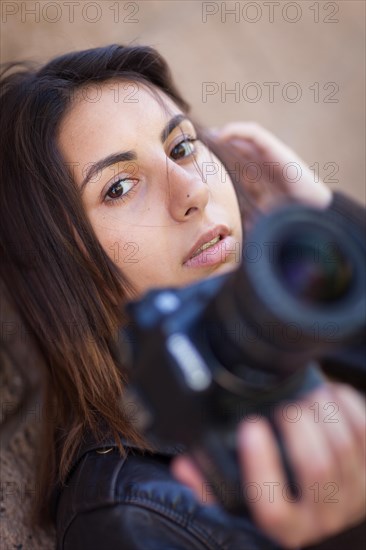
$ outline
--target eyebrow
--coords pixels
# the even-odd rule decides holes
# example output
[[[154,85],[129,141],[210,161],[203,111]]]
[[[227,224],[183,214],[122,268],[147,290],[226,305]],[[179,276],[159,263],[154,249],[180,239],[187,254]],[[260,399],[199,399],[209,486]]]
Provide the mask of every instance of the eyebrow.
[[[80,187],[81,193],[83,192],[86,185],[98,172],[100,172],[109,166],[122,162],[134,161],[137,160],[137,155],[135,151],[129,149],[129,151],[114,153],[92,164],[88,169]],[[187,116],[182,114],[178,114],[171,118],[164,127],[160,135],[161,142],[164,143],[169,135],[183,120],[189,120]]]
[[[161,133],[160,135],[160,139],[163,144],[167,138],[172,131],[184,120],[188,120],[188,117],[182,114],[178,114],[168,121]]]

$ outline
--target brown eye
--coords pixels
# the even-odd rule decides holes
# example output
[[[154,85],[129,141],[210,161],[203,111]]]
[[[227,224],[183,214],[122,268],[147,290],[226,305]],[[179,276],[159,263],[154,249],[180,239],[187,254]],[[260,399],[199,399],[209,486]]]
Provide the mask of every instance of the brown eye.
[[[113,199],[114,198],[120,197],[123,193],[123,186],[121,182],[122,181],[119,181],[111,187],[107,193],[107,197],[108,196]]]
[[[192,154],[195,152],[194,142],[198,140],[191,138],[186,138],[186,139],[177,144],[172,150],[171,152],[171,156],[174,160],[178,160],[187,157]]]
[[[136,180],[128,179],[120,179],[111,185],[109,189],[106,194],[106,199],[110,201],[122,198],[129,193],[134,186]]]

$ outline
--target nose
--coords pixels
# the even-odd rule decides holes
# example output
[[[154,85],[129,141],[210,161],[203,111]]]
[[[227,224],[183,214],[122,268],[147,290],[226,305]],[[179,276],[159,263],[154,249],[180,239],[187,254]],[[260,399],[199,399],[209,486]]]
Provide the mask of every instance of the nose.
[[[187,169],[172,162],[168,161],[167,174],[167,202],[170,215],[177,221],[185,221],[198,214],[203,212],[209,200],[209,192],[208,185],[202,179],[197,170],[193,167]]]

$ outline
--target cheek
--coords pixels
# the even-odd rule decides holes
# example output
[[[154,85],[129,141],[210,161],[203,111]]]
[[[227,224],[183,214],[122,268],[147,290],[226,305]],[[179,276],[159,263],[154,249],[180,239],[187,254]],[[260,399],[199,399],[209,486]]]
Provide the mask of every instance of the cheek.
[[[118,220],[117,215],[102,216],[102,221],[92,223],[98,240],[106,253],[120,271],[138,286],[145,285],[145,281],[152,280],[152,282],[162,277],[162,273],[168,274],[171,269],[172,252],[166,239],[166,233],[157,225],[153,229],[149,225],[128,225]]]
[[[122,268],[124,263],[133,261],[140,249],[140,244],[141,240],[136,233],[129,227],[122,223],[117,214],[112,213],[105,215],[97,211],[89,213],[89,219],[98,240],[105,252],[117,267]]]
[[[212,180],[210,185],[209,185],[213,200],[218,204],[225,208],[230,214],[236,218],[240,219],[240,212],[238,200],[234,186],[231,180],[229,175],[222,165],[222,167]]]
[[[212,195],[215,201],[227,207],[231,207],[233,210],[238,209],[238,202],[236,194],[231,178],[221,161],[210,152],[205,150],[201,160],[203,181],[206,181],[209,186]]]
[[[122,271],[126,271],[126,268],[133,266],[141,262],[142,256],[144,252],[143,238],[133,232],[124,230],[120,231],[115,227],[112,231],[107,230],[97,232],[98,239],[106,253],[116,266]]]

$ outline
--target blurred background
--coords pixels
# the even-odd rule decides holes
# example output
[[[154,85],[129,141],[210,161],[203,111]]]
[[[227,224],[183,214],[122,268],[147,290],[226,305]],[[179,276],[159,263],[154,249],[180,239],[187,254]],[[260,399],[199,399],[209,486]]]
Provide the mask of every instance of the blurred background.
[[[329,186],[346,191],[356,198],[365,201],[365,4],[364,0],[322,1],[216,1],[204,2],[195,0],[95,1],[1,1],[1,62],[19,59],[36,59],[43,62],[51,57],[71,50],[88,48],[111,43],[132,44],[147,44],[157,48],[169,62],[179,88],[192,106],[195,116],[204,124],[217,126],[233,120],[255,120],[274,132],[298,153]]]
[[[334,189],[342,190],[365,203],[365,4],[364,0],[320,1],[248,1],[207,2],[187,0],[103,1],[4,1],[0,1],[0,61],[29,60],[45,61],[54,56],[71,50],[88,48],[111,43],[152,45],[167,59],[179,88],[192,107],[193,115],[203,124],[215,127],[234,120],[256,121],[276,134],[298,153],[320,178]],[[0,385],[1,413],[0,421],[1,471],[0,516],[2,548],[54,549],[54,534],[30,529],[26,518],[36,494],[33,476],[37,432],[42,416],[38,394],[41,376],[34,367],[38,357],[30,352],[26,336],[16,315],[2,301],[1,324],[1,341],[6,344],[0,352]]]

